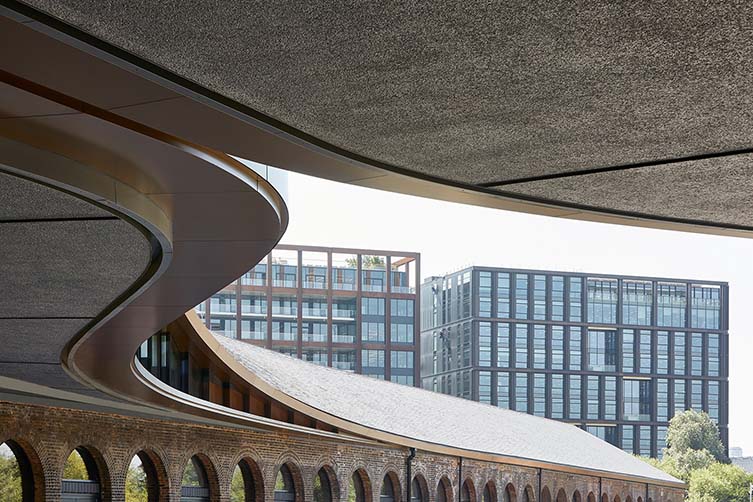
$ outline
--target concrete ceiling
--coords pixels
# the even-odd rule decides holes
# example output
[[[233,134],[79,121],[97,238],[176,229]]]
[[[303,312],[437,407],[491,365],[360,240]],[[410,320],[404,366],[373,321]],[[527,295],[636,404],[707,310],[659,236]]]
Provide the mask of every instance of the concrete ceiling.
[[[747,174],[748,156],[753,146],[753,73],[749,72],[753,45],[753,3],[741,1],[719,2],[694,1],[641,4],[612,2],[402,3],[395,4],[340,2],[225,2],[192,0],[178,4],[151,1],[101,2],[90,0],[31,0],[27,3],[110,43],[337,148],[411,173],[520,196],[592,207],[720,224],[749,226],[752,181]]]

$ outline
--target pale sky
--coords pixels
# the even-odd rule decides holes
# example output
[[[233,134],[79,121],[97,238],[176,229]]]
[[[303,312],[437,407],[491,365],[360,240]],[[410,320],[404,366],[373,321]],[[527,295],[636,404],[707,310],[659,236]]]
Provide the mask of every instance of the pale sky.
[[[281,243],[421,252],[422,279],[473,265],[714,280],[730,282],[730,446],[742,446],[746,455],[753,455],[753,428],[748,426],[752,406],[748,396],[753,374],[753,341],[748,338],[746,313],[753,297],[753,240],[702,235],[569,220],[456,204],[341,184],[291,173],[288,182],[288,204],[291,222]]]

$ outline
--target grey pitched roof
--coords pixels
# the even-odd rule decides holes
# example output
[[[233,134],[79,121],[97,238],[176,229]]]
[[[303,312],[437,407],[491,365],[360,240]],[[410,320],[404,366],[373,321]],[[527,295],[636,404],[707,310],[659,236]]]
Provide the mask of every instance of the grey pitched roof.
[[[586,432],[572,425],[412,387],[386,382],[339,370],[319,366],[239,341],[216,335],[218,340],[242,365],[268,385],[306,405],[353,423],[392,434],[449,447],[517,458],[609,472],[667,482],[680,481]]]

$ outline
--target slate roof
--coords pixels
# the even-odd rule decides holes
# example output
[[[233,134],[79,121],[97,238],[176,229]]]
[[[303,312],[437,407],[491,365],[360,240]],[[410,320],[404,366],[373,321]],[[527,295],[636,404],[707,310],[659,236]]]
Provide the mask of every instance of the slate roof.
[[[311,407],[356,424],[396,435],[454,448],[640,477],[658,481],[680,483],[680,481],[573,425],[412,387],[379,380],[335,369],[323,367],[242,342],[215,335],[218,340],[240,363],[264,382],[281,392]]]

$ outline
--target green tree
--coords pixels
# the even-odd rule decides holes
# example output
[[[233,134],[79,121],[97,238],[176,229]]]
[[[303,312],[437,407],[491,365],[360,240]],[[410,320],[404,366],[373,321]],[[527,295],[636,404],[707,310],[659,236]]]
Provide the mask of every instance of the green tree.
[[[135,465],[132,463],[129,467],[126,475],[125,498],[126,502],[148,502],[148,491],[146,473],[141,465]]]
[[[711,419],[707,413],[693,410],[689,410],[672,417],[667,433],[667,446],[665,454],[678,460],[687,459],[689,467],[696,468],[702,468],[705,460],[698,455],[688,454],[688,452],[706,450],[717,462],[727,462],[728,460],[724,452],[724,448],[720,438],[718,427]]]
[[[748,502],[748,491],[749,483],[753,482],[753,477],[737,466],[729,464],[724,464],[716,462],[704,468],[693,471],[689,478],[688,502]]]
[[[77,450],[73,450],[66,461],[64,468],[63,479],[82,480],[90,480],[89,475],[83,459]]]
[[[236,465],[231,482],[231,502],[245,502],[245,485],[242,473],[240,467]]]
[[[20,469],[15,458],[12,454],[9,449],[5,450],[4,445],[0,445],[0,502],[14,502],[22,500],[22,485]]]
[[[367,255],[362,255],[362,269],[385,269],[385,261],[384,257],[379,256]],[[352,268],[357,268],[357,257],[346,258],[345,262],[348,266]]]

